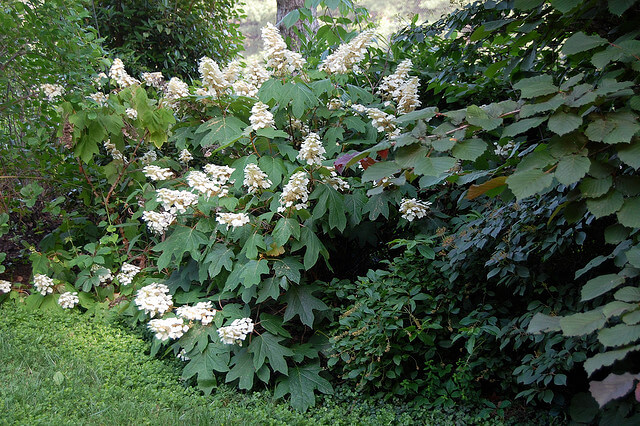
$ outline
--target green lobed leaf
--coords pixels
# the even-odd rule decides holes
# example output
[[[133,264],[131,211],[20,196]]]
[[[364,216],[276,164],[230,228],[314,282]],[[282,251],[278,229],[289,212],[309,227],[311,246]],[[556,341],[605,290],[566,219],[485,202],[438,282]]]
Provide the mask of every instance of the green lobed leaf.
[[[625,279],[617,274],[606,274],[594,278],[588,281],[583,287],[581,293],[581,301],[587,301],[599,296],[615,288],[624,283]]]
[[[267,260],[260,259],[258,260],[250,260],[245,263],[236,262],[234,269],[228,277],[225,284],[225,290],[235,290],[240,283],[246,288],[257,286],[261,281],[261,275],[269,273],[269,268]]]
[[[589,36],[582,32],[577,32],[567,39],[562,47],[561,52],[566,55],[571,55],[585,51],[589,50],[602,45],[607,44],[607,40],[597,35]]]
[[[239,379],[238,387],[241,389],[250,390],[253,386],[255,372],[253,360],[253,354],[249,353],[247,348],[244,348],[235,354],[231,360],[232,367],[227,374],[225,381],[228,383],[233,381]]]
[[[303,324],[313,328],[313,322],[315,317],[313,311],[315,310],[324,311],[329,309],[326,304],[311,294],[316,291],[315,287],[309,286],[291,286],[285,296],[285,301],[287,305],[284,315],[284,322],[288,321],[296,316],[298,316]]]
[[[288,377],[281,380],[278,384],[274,392],[275,398],[281,398],[288,394],[291,395],[290,404],[297,410],[303,412],[315,405],[315,400],[314,391],[317,390],[328,395],[334,392],[330,383],[319,374],[321,370],[319,362],[301,367],[297,366],[290,369]]]
[[[284,246],[288,242],[290,237],[292,236],[296,239],[300,239],[300,226],[297,220],[292,218],[288,218],[282,217],[276,224],[272,232],[272,234],[275,243],[279,246]]]
[[[260,313],[260,325],[266,330],[274,334],[275,335],[290,338],[292,337],[288,331],[282,327],[283,321],[281,317],[264,313]]]
[[[152,251],[162,252],[157,262],[158,269],[161,270],[168,266],[171,262],[175,260],[177,265],[180,263],[185,252],[189,252],[194,260],[199,260],[201,256],[199,246],[207,244],[208,238],[201,232],[186,226],[177,226],[173,232],[165,240],[154,247]]]
[[[293,355],[293,351],[279,343],[285,338],[278,337],[268,332],[264,332],[260,335],[254,336],[248,348],[248,352],[253,354],[253,365],[256,370],[260,369],[267,358],[273,370],[288,375],[288,367],[285,358]]]
[[[378,162],[368,167],[364,172],[362,176],[362,181],[376,181],[380,180],[385,177],[388,177],[400,171],[400,167],[395,162],[389,161],[385,161],[381,162]]]
[[[228,348],[221,344],[209,343],[202,352],[191,355],[191,359],[188,364],[184,367],[182,374],[182,378],[186,380],[197,374],[198,387],[206,394],[210,394],[216,384],[216,380],[213,371],[226,372],[229,370],[228,365],[229,365],[230,353]]]
[[[299,262],[296,258],[292,257],[286,257],[282,259],[274,259],[272,266],[275,274],[279,277],[285,277],[289,280],[296,284],[300,282],[301,277],[300,270],[304,269],[304,265]]]
[[[413,111],[402,115],[397,117],[396,122],[401,124],[407,122],[419,120],[424,120],[429,121],[433,117],[434,117],[437,111],[437,107],[430,107],[422,109]]]
[[[221,144],[224,146],[233,142],[241,137],[246,124],[236,117],[230,115],[228,116],[221,116],[212,118],[197,129],[196,133],[200,133],[207,132],[204,137],[200,140],[200,145],[204,147]]]

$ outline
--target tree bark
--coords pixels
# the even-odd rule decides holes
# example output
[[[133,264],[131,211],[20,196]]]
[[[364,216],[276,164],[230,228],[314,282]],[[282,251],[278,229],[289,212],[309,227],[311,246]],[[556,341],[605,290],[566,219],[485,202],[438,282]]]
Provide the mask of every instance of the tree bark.
[[[285,41],[289,37],[292,43],[291,50],[299,50],[301,44],[298,36],[294,31],[294,26],[302,34],[306,33],[306,31],[301,20],[297,21],[293,27],[288,28],[280,22],[291,11],[304,7],[305,0],[277,0],[277,7],[276,22],[278,23],[278,27]],[[319,25],[316,18],[317,14],[315,7],[312,11],[312,15],[314,19],[310,26],[310,28],[313,34],[306,34],[307,38],[317,32]]]

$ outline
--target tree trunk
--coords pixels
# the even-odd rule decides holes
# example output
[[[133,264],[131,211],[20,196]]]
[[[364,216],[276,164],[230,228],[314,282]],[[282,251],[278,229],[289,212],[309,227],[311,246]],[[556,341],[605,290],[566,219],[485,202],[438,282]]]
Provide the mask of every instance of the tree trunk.
[[[294,31],[295,26],[301,34],[306,32],[301,21],[297,21],[293,27],[288,28],[280,22],[291,11],[304,7],[305,0],[277,0],[277,9],[276,22],[278,23],[278,27],[285,40],[289,37],[292,43],[291,50],[299,50],[300,46],[300,40],[298,36]],[[311,31],[315,34],[319,26],[317,19],[316,20],[317,12],[315,8],[311,11],[314,19],[310,26]],[[312,34],[306,34],[308,38]]]

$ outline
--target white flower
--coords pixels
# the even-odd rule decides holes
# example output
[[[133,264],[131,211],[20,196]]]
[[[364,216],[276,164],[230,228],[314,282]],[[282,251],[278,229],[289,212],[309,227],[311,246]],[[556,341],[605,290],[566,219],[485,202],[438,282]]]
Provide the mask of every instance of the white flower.
[[[154,332],[156,338],[162,341],[165,341],[169,339],[178,339],[189,330],[189,326],[185,324],[181,318],[168,318],[166,319],[154,319],[149,321],[148,328]]]
[[[165,96],[168,101],[169,105],[175,106],[175,101],[181,98],[189,96],[188,85],[176,77],[173,77],[166,86],[165,91]]]
[[[408,74],[413,65],[411,59],[406,59],[399,64],[394,74],[384,77],[380,85],[378,90],[384,99],[390,99],[397,98],[396,91],[403,86],[408,78]]]
[[[420,104],[418,97],[418,91],[419,81],[418,77],[413,77],[400,87],[395,97],[397,104],[397,113],[404,114],[415,110]]]
[[[227,227],[232,226],[233,228],[243,226],[251,221],[248,215],[244,213],[236,213],[238,214],[230,213],[217,213],[216,217],[216,221],[222,225],[226,225]]]
[[[272,183],[268,178],[267,174],[262,171],[259,166],[253,163],[250,163],[245,166],[244,172],[244,176],[243,185],[248,188],[248,193],[254,193],[261,189],[269,189]]]
[[[347,191],[350,187],[347,181],[339,177],[337,173],[334,171],[334,167],[326,167],[330,172],[330,176],[325,175],[321,175],[321,182],[331,186],[338,191]]]
[[[388,132],[392,133],[396,130],[395,121],[395,116],[386,113],[376,108],[367,108],[367,113],[368,117],[372,120],[371,125],[379,132]]]
[[[142,216],[143,220],[147,223],[148,228],[153,232],[160,234],[164,233],[167,228],[175,221],[176,217],[175,215],[169,212],[144,211]]]
[[[183,149],[180,153],[178,158],[181,163],[186,164],[190,161],[193,160],[193,156],[192,155],[187,149]]]
[[[91,267],[91,272],[96,275],[97,275],[101,284],[113,279],[113,276],[110,270],[99,264],[93,264]]]
[[[256,95],[258,90],[262,85],[262,84],[270,78],[270,73],[261,65],[256,63],[252,63],[247,65],[247,67],[244,72],[245,79],[249,85],[256,88]]]
[[[186,352],[184,348],[182,348],[176,356],[179,360],[184,361],[190,361],[190,358],[188,357]]]
[[[211,300],[206,302],[200,302],[193,306],[189,306],[187,305],[176,308],[176,315],[187,320],[192,321],[201,321],[202,325],[207,325],[211,323],[215,314],[216,314],[216,310],[212,308],[212,304]]]
[[[206,164],[203,169],[206,173],[210,175],[214,182],[219,185],[224,185],[229,181],[231,174],[236,170],[228,166],[221,166],[213,164]]]
[[[103,72],[98,73],[93,79],[94,83],[99,84],[100,84],[103,79],[108,79],[108,76]]]
[[[240,319],[237,319],[232,322],[230,326],[220,327],[217,331],[222,342],[226,344],[232,344],[236,343],[241,345],[244,340],[246,339],[247,335],[253,332],[254,326],[253,321],[249,318],[244,318]]]
[[[174,214],[178,212],[181,213],[185,213],[187,208],[198,203],[198,195],[187,191],[173,190],[165,188],[161,188],[156,191],[157,196],[155,201],[162,203],[165,210]]]
[[[327,108],[330,110],[337,110],[341,108],[342,106],[342,101],[338,98],[331,98],[327,104]]]
[[[208,178],[206,174],[202,172],[198,171],[191,171],[187,177],[187,182],[189,186],[195,189],[208,197],[217,196],[222,197],[228,194],[228,189],[222,185],[218,184],[217,181]]]
[[[426,216],[430,208],[431,203],[427,201],[420,201],[416,199],[402,199],[400,207],[401,216],[405,219],[412,222],[415,218],[420,219]]]
[[[75,307],[79,302],[78,293],[76,292],[66,292],[61,294],[58,300],[58,304],[64,309],[71,309]]]
[[[257,130],[263,128],[274,128],[275,124],[272,113],[268,109],[268,105],[261,102],[256,102],[252,108],[250,118],[251,126],[253,130]]]
[[[241,66],[239,60],[234,60],[228,64],[226,68],[222,71],[224,78],[229,84],[233,83],[237,80],[239,75],[241,71]]]
[[[161,88],[164,80],[164,78],[161,72],[154,72],[150,73],[146,72],[141,75],[146,85],[152,86],[156,88]]]
[[[54,284],[53,279],[50,278],[42,274],[36,274],[34,277],[34,288],[44,296],[53,292],[53,288]]]
[[[136,109],[132,108],[127,108],[125,112],[128,117],[133,120],[137,119],[138,113]]]
[[[9,293],[11,290],[11,282],[4,280],[0,280],[0,293]]]
[[[355,104],[351,106],[352,109],[358,113],[363,114],[367,112],[367,107],[364,106],[360,104]]]
[[[123,155],[109,139],[102,144],[107,151],[112,157],[115,161],[126,162],[126,160]]]
[[[340,45],[336,51],[325,59],[319,67],[319,69],[333,74],[338,73],[344,74],[353,69],[358,63],[362,61],[374,39],[374,34],[373,30],[368,30],[358,35],[348,43]]]
[[[144,164],[148,165],[157,160],[157,154],[155,150],[151,149],[150,148],[140,159],[140,161]]]
[[[92,99],[93,101],[97,103],[101,106],[103,106],[107,103],[108,97],[108,95],[106,95],[102,92],[99,91],[95,93],[88,96],[88,98]]]
[[[57,97],[61,96],[64,92],[64,88],[60,85],[54,84],[42,84],[40,87],[41,89],[45,94],[50,102],[52,101]]]
[[[199,68],[198,68],[201,78],[203,84],[206,88],[211,89],[220,94],[227,90],[232,85],[226,78],[215,61],[205,56],[200,59]]]
[[[286,184],[280,197],[280,205],[277,210],[279,212],[283,212],[288,208],[292,207],[298,210],[307,208],[307,204],[309,193],[307,185],[309,184],[309,180],[306,171],[299,171],[292,175],[288,183]]]
[[[269,22],[262,30],[262,38],[264,43],[267,56],[267,68],[271,68],[276,76],[284,76],[292,74],[303,67],[306,62],[299,53],[288,50],[284,41],[278,29]]]
[[[162,168],[158,166],[152,165],[148,165],[143,168],[143,171],[146,177],[147,177],[154,181],[161,181],[172,178],[174,175],[172,171],[168,168]]]
[[[325,158],[323,154],[326,152],[319,137],[316,133],[311,132],[307,136],[303,142],[301,148],[297,157],[300,161],[305,162],[309,165],[321,165]]]
[[[258,92],[258,88],[243,80],[238,80],[233,83],[233,90],[236,94],[240,96],[253,97],[257,97]]]
[[[115,80],[118,85],[123,88],[129,87],[134,84],[139,84],[140,82],[136,79],[130,76],[126,71],[123,63],[121,59],[115,58],[109,72],[109,77]]]
[[[509,141],[504,145],[502,146],[496,143],[494,152],[497,156],[504,157],[509,157],[515,145],[513,141]]]
[[[172,303],[172,297],[169,293],[169,289],[165,284],[153,283],[138,290],[135,300],[135,304],[137,305],[139,310],[143,310],[152,317],[163,314],[171,309]]]
[[[121,267],[120,273],[118,273],[116,277],[118,281],[119,281],[121,285],[130,285],[133,279],[141,270],[140,268],[134,265],[128,263],[124,263]]]

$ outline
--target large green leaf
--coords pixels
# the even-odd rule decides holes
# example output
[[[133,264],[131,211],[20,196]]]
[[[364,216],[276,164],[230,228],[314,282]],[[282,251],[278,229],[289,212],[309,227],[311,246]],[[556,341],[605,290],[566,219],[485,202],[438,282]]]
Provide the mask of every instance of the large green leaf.
[[[529,170],[518,171],[507,178],[506,182],[509,188],[519,200],[520,200],[541,192],[550,186],[553,181],[553,174],[547,173],[540,169],[527,169]]]
[[[558,163],[555,173],[556,179],[562,184],[567,186],[577,182],[584,177],[589,170],[590,166],[590,161],[587,157],[575,155],[563,156]]]
[[[557,112],[550,117],[548,123],[549,130],[559,135],[563,135],[568,133],[578,128],[582,123],[582,117],[578,116],[577,114],[561,112]]]
[[[561,331],[560,321],[561,317],[555,316],[551,316],[537,312],[531,320],[529,324],[527,329],[527,333],[538,334],[543,332],[556,331]]]
[[[623,206],[623,195],[619,191],[613,190],[603,196],[598,198],[591,198],[586,200],[586,204],[589,211],[597,218],[603,217],[617,212]]]
[[[541,75],[536,77],[526,78],[521,80],[514,84],[514,89],[521,91],[521,98],[527,99],[550,94],[558,91],[558,87],[553,84],[553,80],[551,75]]]
[[[229,275],[225,284],[225,290],[234,290],[241,282],[246,289],[257,285],[261,282],[261,275],[269,273],[269,268],[267,260],[263,259],[257,260],[249,260],[248,262],[244,263],[237,262],[231,274]]]
[[[560,319],[560,325],[565,336],[578,336],[588,334],[598,329],[603,327],[606,322],[606,318],[604,317],[603,313],[598,310],[594,310],[583,313],[579,313],[567,316]]]
[[[632,228],[640,228],[640,214],[637,212],[640,212],[640,197],[633,197],[625,200],[623,205],[621,209],[617,212],[617,216],[620,223],[625,226]]]
[[[249,347],[248,351],[253,354],[253,364],[256,370],[260,369],[267,358],[273,370],[288,375],[288,367],[285,358],[293,355],[293,351],[279,343],[284,337],[278,337],[268,332],[264,332],[260,335],[253,338]]]
[[[466,140],[456,143],[453,147],[451,152],[454,157],[458,159],[465,160],[475,161],[479,157],[486,151],[488,144],[482,140],[477,138],[472,139]]]
[[[567,39],[561,50],[563,54],[570,55],[593,49],[593,48],[607,44],[607,40],[597,35],[589,36],[582,32],[577,32]]]
[[[608,0],[608,7],[611,13],[620,16],[632,6],[636,3],[637,0]]]
[[[306,249],[303,261],[305,269],[311,269],[316,263],[320,254],[326,259],[328,259],[329,255],[328,251],[319,238],[309,227],[303,227],[301,230],[300,240],[292,244],[292,251],[296,251],[305,246]]]
[[[584,366],[585,370],[589,376],[594,372],[600,368],[604,366],[610,366],[616,361],[620,360],[624,358],[631,352],[640,350],[640,345],[629,347],[606,352],[598,354],[590,358],[585,361]]]
[[[640,287],[634,287],[628,286],[620,289],[613,295],[616,300],[627,302],[640,302]]]
[[[581,294],[581,301],[587,301],[599,296],[615,288],[624,283],[625,279],[617,274],[608,274],[595,277],[587,282],[582,289]]]
[[[213,278],[219,274],[223,267],[228,271],[232,271],[233,260],[235,256],[232,249],[221,243],[216,243],[208,253],[202,263],[208,264],[208,269],[209,277]]]
[[[246,124],[234,116],[229,115],[225,116],[214,117],[200,126],[196,132],[197,133],[207,132],[204,137],[200,140],[200,144],[204,147],[218,144],[219,145],[228,145],[241,137]]]
[[[400,167],[395,162],[389,161],[385,161],[381,162],[378,162],[368,167],[364,172],[362,176],[362,181],[376,181],[380,180],[385,177],[388,177],[400,171]]]
[[[272,266],[275,274],[279,277],[285,277],[289,280],[296,284],[300,282],[301,277],[300,270],[304,269],[304,266],[296,258],[292,257],[286,257],[282,259],[274,259]]]
[[[315,363],[301,367],[297,366],[289,370],[289,377],[281,379],[276,388],[274,394],[275,398],[281,398],[288,394],[291,395],[290,403],[296,410],[304,412],[310,407],[315,406],[315,400],[314,391],[317,390],[328,395],[334,392],[330,383],[319,374],[321,370],[319,363]]]
[[[284,314],[284,320],[288,321],[294,317],[299,316],[301,322],[305,325],[312,327],[314,319],[314,310],[324,311],[328,309],[326,304],[312,294],[316,289],[311,286],[294,286],[296,285],[290,287],[285,296],[285,302],[288,304]]]
[[[619,324],[612,327],[603,329],[599,331],[598,336],[600,343],[606,347],[621,346],[626,345],[640,339],[640,325],[635,325]]]
[[[636,169],[640,168],[640,141],[635,141],[628,145],[617,146],[618,150],[618,158],[626,164]]]
[[[502,138],[507,137],[512,137],[518,135],[527,131],[532,128],[536,127],[543,123],[548,117],[534,117],[520,120],[513,123],[505,127],[501,136]]]
[[[325,215],[328,210],[329,214],[328,220],[330,229],[336,228],[341,232],[345,229],[347,221],[345,212],[344,197],[339,192],[329,185],[319,185],[314,195],[319,199],[313,212],[314,219],[318,219]]]
[[[637,268],[640,268],[640,245],[637,245],[631,248],[625,253],[628,261],[631,265]]]
[[[503,121],[502,118],[490,117],[486,111],[479,107],[474,105],[467,106],[466,116],[467,122],[472,125],[480,127],[484,130],[492,130],[496,128],[501,125]]]
[[[157,262],[158,269],[161,270],[168,266],[173,260],[177,266],[181,261],[184,253],[188,251],[194,260],[199,260],[202,254],[199,249],[200,245],[204,245],[208,242],[208,238],[201,232],[186,226],[177,226],[171,235],[162,242],[156,245],[153,250],[157,252],[162,252]]]
[[[629,112],[608,113],[604,118],[598,119],[590,123],[585,130],[585,134],[589,139],[597,142],[601,142],[609,144],[622,143],[629,143],[634,135],[640,130],[640,126],[635,115]]]
[[[284,246],[288,242],[290,237],[293,235],[296,239],[300,239],[300,226],[297,220],[292,218],[288,218],[282,217],[276,224],[273,230],[272,234],[275,244],[279,246]]]
[[[191,355],[191,359],[188,364],[184,367],[182,374],[182,379],[188,379],[197,374],[198,388],[208,395],[216,385],[216,380],[213,371],[224,372],[229,370],[228,366],[229,364],[230,354],[229,349],[220,344],[209,343],[203,352]]]
[[[414,173],[420,175],[433,176],[435,177],[440,175],[454,167],[456,163],[456,159],[451,157],[422,157],[416,164],[414,168]]]
[[[225,381],[228,383],[233,381],[239,379],[238,387],[241,389],[250,390],[253,386],[255,372],[253,360],[253,354],[249,352],[247,348],[243,348],[240,352],[236,353],[231,360],[232,367],[227,374]]]
[[[611,176],[607,176],[606,178],[598,179],[590,178],[586,178],[582,180],[579,186],[580,190],[585,197],[594,198],[600,197],[608,192],[611,187],[613,182]]]

